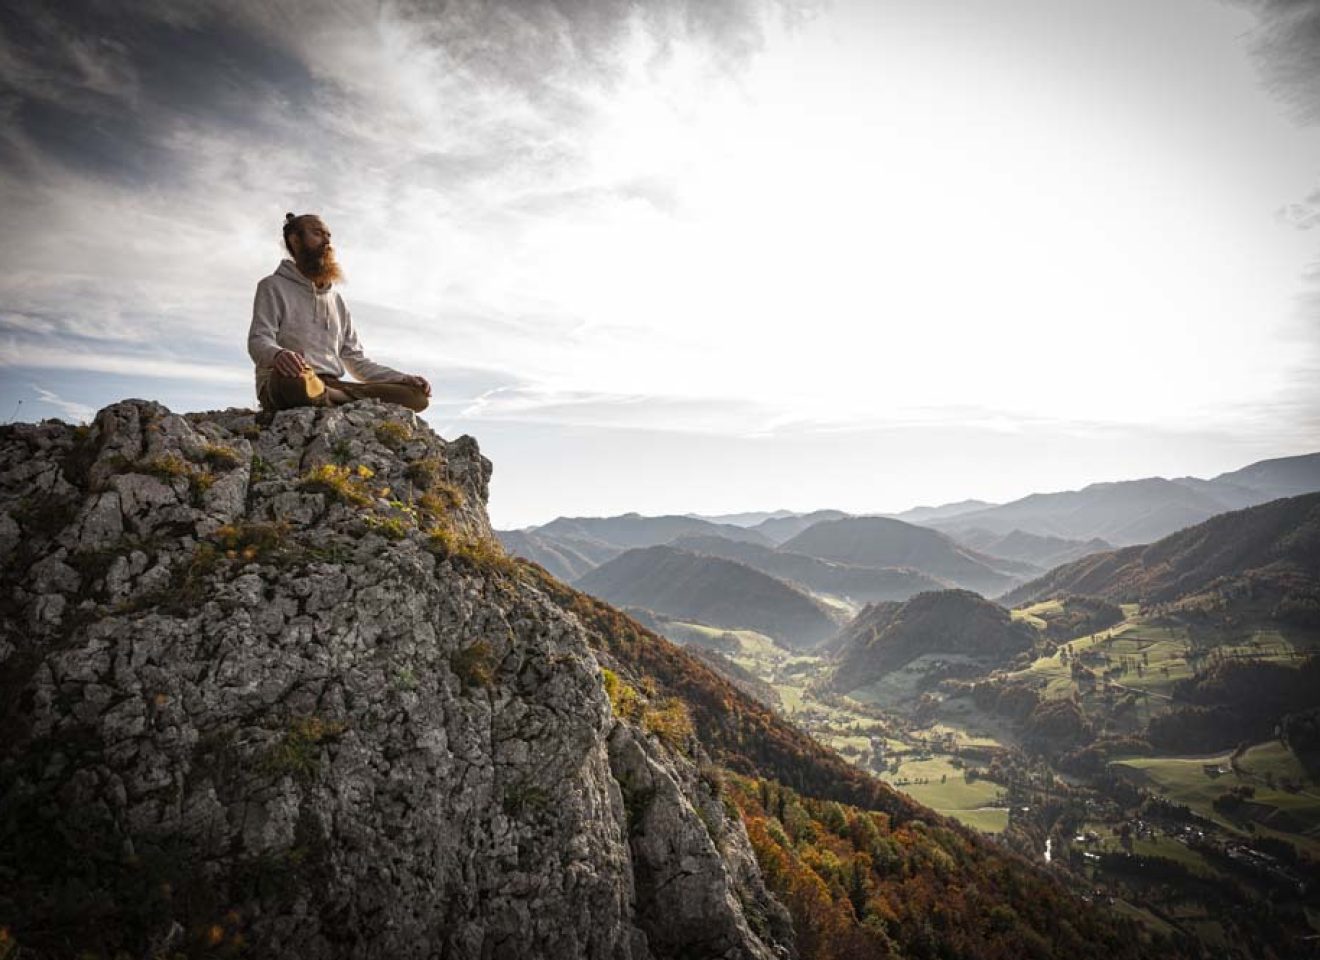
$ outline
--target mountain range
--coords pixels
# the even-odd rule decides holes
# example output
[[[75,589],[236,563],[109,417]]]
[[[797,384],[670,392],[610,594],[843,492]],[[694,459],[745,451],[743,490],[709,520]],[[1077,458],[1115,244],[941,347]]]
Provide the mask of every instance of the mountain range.
[[[537,562],[556,575],[572,582],[629,549],[667,544],[740,562],[802,588],[852,603],[906,598],[924,590],[950,586],[969,588],[988,596],[1006,593],[1055,567],[1121,546],[1153,541],[1215,515],[1275,499],[1320,490],[1320,453],[1261,461],[1211,478],[1156,478],[1092,484],[1080,490],[1033,494],[1002,505],[971,499],[935,506],[916,507],[898,514],[858,517],[833,509],[800,514],[780,510],[707,517],[699,516],[560,518],[543,526],[496,533],[509,551]],[[918,528],[937,530],[944,539],[932,538]]]
[[[887,602],[868,605],[827,645],[835,654],[827,683],[842,694],[863,687],[920,657],[935,654],[953,655],[983,662],[986,667],[1001,665],[1008,658],[1032,649],[1036,631],[1022,622],[1013,620],[1008,610],[964,589],[922,593],[904,602]]]
[[[1239,601],[1246,597],[1263,606],[1289,598],[1294,605],[1308,597],[1320,600],[1320,492],[1276,500],[1216,516],[1152,543],[1095,554],[1056,569],[1005,594],[999,601],[1011,607],[1066,594],[1086,594],[1111,600],[1156,603],[1189,600],[1212,593]]]
[[[733,629],[746,628],[766,634],[791,647],[809,647],[833,633],[838,626],[828,607],[794,586],[737,561],[693,553],[670,546],[654,546],[627,551],[576,580],[575,587],[619,606],[640,607],[671,618]]]
[[[756,544],[732,541],[719,536],[695,535],[677,538],[671,545],[695,553],[722,557],[740,562],[770,575],[812,590],[861,602],[880,600],[903,599],[923,590],[936,589],[948,585],[933,576],[911,568],[858,566],[782,549],[770,549]]]
[[[992,558],[957,544],[951,537],[934,530],[884,517],[847,517],[818,523],[781,545],[784,551],[806,554],[830,561],[858,566],[912,568],[957,586],[991,594],[1002,592],[1015,582],[1013,575],[1004,568],[1018,568],[1018,562]]]
[[[1081,490],[1031,495],[1009,503],[929,521],[929,525],[955,535],[960,531],[979,529],[1002,535],[1018,530],[1042,536],[1079,540],[1101,539],[1118,546],[1147,543],[1221,513],[1277,499],[1320,490],[1320,453],[1261,461],[1204,481],[1190,476],[1171,480],[1158,478],[1090,484]]]

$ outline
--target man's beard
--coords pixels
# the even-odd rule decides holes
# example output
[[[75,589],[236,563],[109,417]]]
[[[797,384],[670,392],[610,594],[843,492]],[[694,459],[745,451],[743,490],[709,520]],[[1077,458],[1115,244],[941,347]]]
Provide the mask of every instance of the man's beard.
[[[332,249],[323,248],[317,251],[311,251],[305,248],[296,255],[296,263],[301,273],[319,287],[343,281],[343,274]]]

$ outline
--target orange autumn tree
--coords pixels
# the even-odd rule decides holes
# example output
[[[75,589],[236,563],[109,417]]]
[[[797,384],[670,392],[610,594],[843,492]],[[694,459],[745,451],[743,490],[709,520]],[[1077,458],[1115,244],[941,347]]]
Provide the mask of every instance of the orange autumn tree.
[[[887,814],[803,796],[775,781],[731,776],[726,781],[727,798],[740,811],[766,882],[793,917],[799,955],[808,960],[861,960],[865,958],[908,957],[922,960],[952,957],[986,960],[1067,957],[1112,960],[1154,955],[1180,957],[1179,946],[1074,898],[1053,879],[1021,859],[993,850],[952,824],[911,820],[893,828]]]

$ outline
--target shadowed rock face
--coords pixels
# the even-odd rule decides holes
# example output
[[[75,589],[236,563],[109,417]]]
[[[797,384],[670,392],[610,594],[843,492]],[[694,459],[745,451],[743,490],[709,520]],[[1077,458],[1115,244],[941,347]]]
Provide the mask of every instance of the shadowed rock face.
[[[0,719],[0,921],[38,955],[228,951],[275,957],[771,957],[790,949],[786,915],[765,890],[741,824],[696,773],[700,747],[667,744],[614,716],[583,626],[528,582],[494,544],[484,505],[491,468],[469,437],[446,443],[405,409],[372,401],[329,410],[288,410],[260,429],[248,410],[178,416],[155,403],[129,400],[103,410],[89,430],[53,422],[0,429]]]

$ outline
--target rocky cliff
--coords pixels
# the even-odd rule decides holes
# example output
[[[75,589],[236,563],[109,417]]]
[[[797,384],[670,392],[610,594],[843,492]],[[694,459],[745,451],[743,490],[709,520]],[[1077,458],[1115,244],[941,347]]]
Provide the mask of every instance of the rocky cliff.
[[[721,797],[682,706],[600,666],[582,623],[499,551],[484,510],[491,467],[469,437],[446,443],[406,410],[372,401],[332,410],[287,410],[262,428],[248,411],[177,415],[152,402],[127,401],[103,410],[88,429],[53,422],[0,428],[0,928],[30,956],[140,956],[766,958],[792,954],[788,915],[766,891],[741,821]]]

